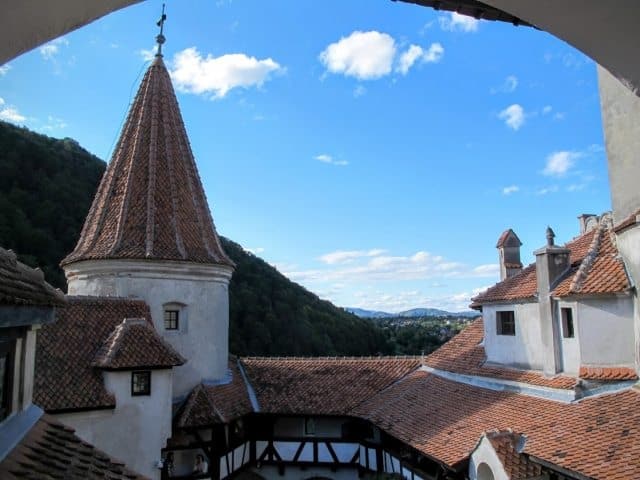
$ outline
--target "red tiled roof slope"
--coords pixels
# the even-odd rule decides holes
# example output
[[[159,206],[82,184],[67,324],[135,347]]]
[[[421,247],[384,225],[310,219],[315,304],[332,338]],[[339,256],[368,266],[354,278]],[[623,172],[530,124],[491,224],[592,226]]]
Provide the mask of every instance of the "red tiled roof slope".
[[[205,426],[220,423],[228,423],[233,420],[253,412],[246,385],[237,364],[237,360],[230,360],[229,367],[231,374],[231,380],[228,384],[214,385],[198,385],[192,392],[186,401],[184,409],[178,416],[176,422],[179,427],[188,427]]]
[[[476,304],[479,304],[500,301],[517,300],[534,300],[537,295],[537,283],[536,268],[535,264],[531,264],[515,275],[504,280],[491,287],[471,300]]]
[[[261,412],[269,413],[292,414],[340,415],[347,414],[360,403],[388,386],[420,366],[420,357],[324,358],[242,358],[242,364],[255,391]]]
[[[142,259],[175,260],[234,266],[223,250],[216,232],[169,75],[160,56],[156,57],[143,78],[113,156],[103,177],[74,251],[62,261],[62,265],[89,259]]]
[[[606,480],[640,478],[640,392],[630,389],[618,393],[588,398],[576,403],[564,403],[507,392],[499,392],[450,381],[424,371],[416,371],[356,408],[354,414],[369,420],[393,436],[415,448],[424,454],[444,462],[451,467],[461,468],[482,434],[487,431],[513,429],[528,437],[524,452],[590,478]]]
[[[579,377],[583,379],[592,380],[606,380],[610,381],[617,380],[638,380],[637,372],[633,368],[627,367],[605,367],[585,366],[581,366],[579,370]]]
[[[538,477],[542,474],[542,470],[541,466],[530,461],[527,457],[516,450],[517,444],[521,440],[521,436],[510,431],[503,431],[501,432],[488,432],[486,436],[500,460],[510,480],[526,480]]]
[[[479,318],[438,349],[426,357],[424,364],[432,368],[462,374],[496,378],[496,379],[528,383],[534,385],[562,389],[571,389],[575,387],[576,379],[561,375],[548,377],[536,371],[526,370],[489,365],[485,365],[486,355],[484,348],[480,343],[484,335],[483,320]]]
[[[63,425],[49,416],[44,415],[10,453],[0,463],[0,477],[4,480],[42,480],[46,479],[89,480],[105,479],[114,480],[140,480],[147,478],[128,469],[122,464],[82,440],[74,434],[74,430]]]
[[[38,332],[36,354],[34,388],[34,402],[47,411],[93,408],[109,408],[115,406],[115,398],[105,389],[101,371],[92,367],[96,354],[113,331],[125,318],[151,318],[148,306],[144,301],[118,298],[92,297],[70,297],[67,298],[67,305],[57,311],[56,322],[45,326]]]
[[[506,229],[501,235],[496,244],[496,248],[508,246],[521,246],[522,244],[519,238],[512,229]]]
[[[603,226],[593,229],[592,241],[581,261],[576,263],[570,273],[554,288],[553,295],[560,297],[575,294],[596,294],[617,293],[629,290],[631,286],[622,260],[614,242],[613,234],[609,228]]]
[[[113,331],[105,341],[101,349],[97,353],[92,366],[108,369],[155,368],[170,368],[183,364],[187,361],[167,343],[162,338],[155,330],[149,321],[143,318],[129,318],[123,320]]]
[[[14,252],[0,248],[0,304],[17,304],[43,306],[59,306],[64,304],[64,295],[60,291],[55,289],[45,281],[43,272],[38,269],[34,269],[27,266],[18,261]]]

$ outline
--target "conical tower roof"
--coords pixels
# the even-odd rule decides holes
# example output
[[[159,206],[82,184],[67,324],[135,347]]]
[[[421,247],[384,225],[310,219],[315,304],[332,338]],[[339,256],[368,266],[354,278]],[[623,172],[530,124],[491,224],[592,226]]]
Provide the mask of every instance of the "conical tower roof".
[[[102,179],[74,251],[61,262],[63,266],[77,261],[96,259],[135,259],[170,260],[234,266],[223,250],[213,222],[169,75],[161,56],[157,55],[147,71],[141,83],[113,156]]]

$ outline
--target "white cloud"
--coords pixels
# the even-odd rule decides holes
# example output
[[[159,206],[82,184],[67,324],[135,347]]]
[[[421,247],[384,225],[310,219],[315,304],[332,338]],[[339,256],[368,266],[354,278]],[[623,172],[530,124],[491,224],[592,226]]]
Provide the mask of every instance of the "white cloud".
[[[7,74],[12,67],[11,65],[7,63],[8,64],[0,65],[0,76],[3,76]]]
[[[358,98],[366,94],[367,90],[366,89],[363,85],[357,85],[354,89],[353,94],[355,98]]]
[[[244,88],[261,87],[270,77],[272,73],[284,72],[284,68],[270,58],[259,60],[241,53],[227,54],[217,57],[210,55],[203,57],[194,46],[178,52],[174,55],[170,74],[178,89],[183,92],[197,94],[212,94],[214,98],[222,98],[232,89],[240,87]]]
[[[382,255],[386,251],[382,249],[372,249],[365,251],[360,250],[354,251],[347,251],[341,250],[325,254],[318,258],[323,262],[330,265],[349,263],[356,259],[364,257],[373,257]]]
[[[524,110],[522,106],[518,104],[512,104],[500,112],[498,116],[499,119],[504,120],[506,125],[510,128],[516,131],[521,128],[525,121],[525,114]]]
[[[436,42],[437,43],[432,43],[422,57],[422,61],[426,63],[435,63],[439,62],[442,58],[444,54],[444,49],[441,44]]]
[[[145,62],[152,61],[155,57],[157,50],[155,47],[152,47],[148,49],[141,49],[137,51],[137,53]]]
[[[8,122],[17,123],[25,122],[26,118],[13,106],[7,105],[3,98],[0,97],[0,119]]]
[[[490,90],[491,94],[502,93],[511,93],[516,90],[519,83],[518,78],[514,75],[508,75],[499,87],[495,87]]]
[[[553,117],[554,120],[563,120],[565,117],[565,113],[563,112],[556,112]]]
[[[67,123],[63,119],[59,118],[49,115],[47,119],[47,123],[39,129],[45,131],[51,131],[63,129],[67,127]]]
[[[480,21],[468,16],[459,14],[455,12],[451,12],[447,15],[439,16],[439,22],[442,29],[446,31],[470,33],[471,32],[477,32]]]
[[[543,107],[542,112],[543,115],[547,115],[547,114],[551,113],[552,109],[552,107],[551,105],[547,105]]]
[[[418,59],[422,57],[424,53],[422,47],[416,45],[412,45],[400,56],[396,70],[405,75],[407,74],[409,70]]]
[[[262,247],[258,247],[254,248],[244,248],[246,251],[255,255],[257,255],[264,252],[265,249]]]
[[[582,153],[571,151],[558,151],[550,154],[547,158],[545,167],[542,172],[545,176],[560,177],[565,176],[574,165],[577,159],[581,157]]]
[[[551,185],[553,186],[545,187],[541,188],[536,191],[536,195],[540,195],[540,196],[549,194],[550,193],[554,193],[558,192],[559,188],[557,185]]]
[[[334,159],[331,155],[325,154],[321,154],[314,157],[312,157],[316,160],[321,162],[338,166],[345,166],[349,164],[349,162],[345,160],[340,160]]]
[[[509,185],[511,186],[504,187],[502,190],[503,195],[510,195],[519,191],[521,189],[516,185]]]
[[[69,41],[65,37],[61,37],[54,40],[43,45],[39,49],[39,51],[44,60],[53,60],[55,56],[59,53],[61,46],[69,46]]]
[[[471,267],[462,263],[448,260],[441,256],[424,251],[419,251],[409,256],[399,256],[389,255],[376,249],[371,251],[337,251],[319,257],[329,268],[306,270],[290,270],[282,272],[294,281],[306,283],[328,282],[359,283],[375,281],[388,281],[421,280],[425,279],[494,277],[493,268],[483,265]]]
[[[369,80],[376,79],[391,73],[394,58],[396,54],[396,42],[390,35],[376,31],[354,31],[347,37],[343,37],[337,42],[331,44],[319,55],[319,59],[328,71],[354,77],[360,80]]]

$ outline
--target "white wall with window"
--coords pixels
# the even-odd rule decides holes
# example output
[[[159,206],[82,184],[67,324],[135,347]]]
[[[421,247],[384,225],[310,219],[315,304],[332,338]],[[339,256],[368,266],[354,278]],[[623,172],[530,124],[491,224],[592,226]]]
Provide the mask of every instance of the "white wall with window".
[[[580,341],[578,333],[578,319],[576,315],[577,307],[575,302],[560,301],[557,305],[556,318],[559,323],[559,328],[560,348],[562,363],[562,371],[571,375],[577,375],[581,364],[580,347]]]
[[[543,364],[543,352],[541,346],[541,339],[538,304],[534,302],[527,303],[483,305],[484,333],[484,346],[488,362],[528,369],[541,369]]]
[[[76,434],[89,443],[100,445],[101,449],[126,463],[128,467],[154,479],[159,478],[160,472],[156,464],[148,459],[160,460],[160,453],[171,433],[172,411],[172,369],[145,370],[137,370],[107,371],[103,372],[106,389],[115,395],[116,403],[115,409],[57,414],[57,419],[77,430]]]

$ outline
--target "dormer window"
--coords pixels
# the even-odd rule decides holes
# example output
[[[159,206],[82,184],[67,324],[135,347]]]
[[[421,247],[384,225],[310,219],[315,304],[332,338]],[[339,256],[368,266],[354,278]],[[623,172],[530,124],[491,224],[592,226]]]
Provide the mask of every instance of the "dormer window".
[[[514,311],[497,311],[496,314],[496,329],[497,335],[515,336],[515,316]]]
[[[165,330],[179,330],[180,311],[176,309],[170,309],[168,308],[164,310],[164,324]]]

